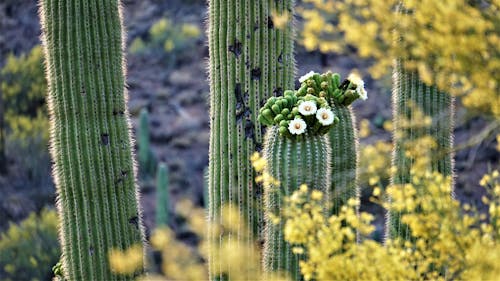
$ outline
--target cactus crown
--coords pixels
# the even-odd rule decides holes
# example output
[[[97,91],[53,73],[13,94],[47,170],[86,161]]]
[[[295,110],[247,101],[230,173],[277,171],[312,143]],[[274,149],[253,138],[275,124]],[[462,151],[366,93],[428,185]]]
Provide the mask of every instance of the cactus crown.
[[[366,99],[367,95],[364,87],[364,83],[357,75],[352,74],[341,83],[339,74],[329,72],[322,74],[315,73],[311,71],[299,79],[302,84],[300,88],[296,91],[288,90],[284,92],[283,96],[269,98],[263,107],[259,110],[259,121],[265,125],[269,126],[278,125],[280,136],[291,138],[296,138],[305,135],[325,135],[333,126],[339,122],[339,118],[333,113],[332,108],[334,104],[347,106],[359,98]]]

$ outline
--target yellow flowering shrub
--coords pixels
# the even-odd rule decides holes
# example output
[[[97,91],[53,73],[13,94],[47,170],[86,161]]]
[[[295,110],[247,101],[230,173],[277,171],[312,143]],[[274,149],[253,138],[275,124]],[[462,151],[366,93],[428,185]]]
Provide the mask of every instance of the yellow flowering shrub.
[[[296,191],[287,201],[283,217],[286,221],[285,226],[285,239],[295,246],[295,252],[306,253],[306,259],[301,262],[301,272],[306,280],[494,280],[500,276],[500,264],[498,263],[500,230],[500,178],[498,170],[485,176],[481,182],[489,191],[490,197],[483,200],[489,204],[489,219],[477,213],[468,205],[461,207],[459,202],[450,197],[450,179],[435,173],[414,171],[411,184],[388,186],[387,193],[394,199],[391,205],[382,200],[383,196],[378,188],[374,200],[380,202],[386,209],[403,212],[402,221],[409,229],[409,239],[387,240],[385,246],[368,238],[357,244],[356,230],[363,235],[369,235],[374,229],[371,223],[373,216],[367,213],[356,214],[357,200],[351,199],[347,206],[343,206],[338,215],[326,216],[320,204],[319,196],[314,196],[306,187]]]
[[[194,207],[190,201],[182,201],[177,204],[176,212],[186,220],[189,230],[196,234],[201,242],[195,246],[188,245],[176,239],[174,232],[168,228],[160,228],[155,230],[151,237],[150,242],[152,249],[159,252],[161,256],[160,273],[151,274],[139,277],[139,280],[149,281],[164,280],[208,280],[208,264],[209,256],[213,258],[211,273],[224,276],[229,280],[263,280],[270,279],[278,281],[283,280],[289,280],[286,275],[278,273],[266,274],[261,270],[260,251],[257,245],[248,244],[246,239],[238,239],[237,235],[251,235],[250,231],[243,229],[245,226],[237,208],[233,206],[226,206],[221,209],[223,221],[221,225],[211,225],[207,223],[204,209]],[[119,274],[129,275],[134,273],[142,264],[142,251],[140,247],[135,246],[125,251],[111,251],[109,256],[112,268]],[[209,237],[216,237],[217,241],[210,241]],[[217,243],[220,236],[223,243]],[[141,259],[137,259],[139,252]],[[208,233],[212,234],[207,237]]]
[[[351,46],[355,47],[359,56],[363,58],[370,58],[373,63],[369,72],[375,78],[379,78],[389,73],[395,57],[404,60],[404,67],[417,72],[425,83],[437,85],[440,89],[463,97],[463,102],[466,106],[500,117],[500,60],[500,1],[434,0],[403,0],[403,13],[398,13],[398,4],[401,0],[305,0],[303,7],[297,9],[304,19],[304,24],[299,41],[308,50],[319,50],[323,52],[348,52]]]

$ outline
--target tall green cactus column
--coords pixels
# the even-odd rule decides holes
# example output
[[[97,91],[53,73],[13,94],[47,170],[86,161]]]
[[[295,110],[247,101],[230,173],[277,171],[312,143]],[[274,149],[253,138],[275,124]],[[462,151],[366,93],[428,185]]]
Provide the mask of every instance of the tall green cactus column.
[[[131,280],[133,276],[117,276],[111,270],[107,255],[112,248],[123,249],[142,242],[141,216],[138,204],[129,117],[126,107],[126,96],[124,76],[123,35],[119,0],[42,0],[40,6],[47,79],[49,83],[48,106],[50,113],[50,146],[53,163],[53,174],[57,190],[57,204],[60,220],[60,239],[63,251],[62,262],[66,280]]]
[[[242,216],[248,224],[247,229],[255,234],[259,232],[263,221],[261,213],[262,205],[262,188],[255,184],[250,159],[252,154],[263,146],[263,128],[257,121],[258,109],[268,97],[282,93],[284,89],[291,89],[294,84],[293,33],[291,20],[283,27],[278,28],[272,21],[273,12],[280,14],[286,13],[293,14],[293,0],[276,1],[272,0],[255,1],[251,0],[210,0],[208,29],[210,64],[210,120],[211,126],[209,166],[209,220],[216,223],[222,221],[220,207],[225,204],[238,206]],[[212,235],[211,239],[219,239]],[[211,268],[214,262],[209,262]]]
[[[452,148],[453,149],[454,99],[451,95],[438,91],[435,86],[428,86],[421,81],[417,73],[405,70],[400,60],[395,64],[393,78],[393,118],[394,127],[393,136],[395,148],[393,154],[392,164],[395,168],[395,172],[391,178],[391,184],[404,184],[412,182],[410,171],[416,159],[408,158],[409,145],[431,136],[435,141],[436,147],[432,149],[434,153],[430,162],[426,169],[438,172],[445,176],[451,176],[453,185],[454,164]],[[401,213],[388,212],[386,219],[386,238],[392,238],[397,236],[408,239],[408,228],[400,222]]]

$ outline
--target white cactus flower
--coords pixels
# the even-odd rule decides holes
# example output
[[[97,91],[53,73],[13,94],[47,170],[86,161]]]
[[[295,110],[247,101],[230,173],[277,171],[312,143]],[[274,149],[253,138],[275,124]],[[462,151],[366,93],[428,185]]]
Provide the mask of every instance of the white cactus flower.
[[[367,96],[367,92],[364,87],[364,82],[358,74],[352,73],[346,78],[352,83],[356,85],[356,91],[359,95],[362,100],[366,100],[368,98]]]
[[[312,115],[316,113],[317,109],[316,103],[312,101],[305,101],[301,103],[298,108],[299,113],[303,115],[303,116],[307,116]]]
[[[305,133],[307,126],[304,120],[303,120],[299,118],[296,118],[290,122],[288,128],[289,132],[294,135],[299,135]]]
[[[326,126],[331,125],[334,121],[334,113],[329,109],[324,108],[320,108],[316,113],[316,117],[322,125]]]
[[[306,80],[310,78],[314,75],[314,71],[311,71],[307,73],[299,78],[299,82],[302,83],[306,81]]]

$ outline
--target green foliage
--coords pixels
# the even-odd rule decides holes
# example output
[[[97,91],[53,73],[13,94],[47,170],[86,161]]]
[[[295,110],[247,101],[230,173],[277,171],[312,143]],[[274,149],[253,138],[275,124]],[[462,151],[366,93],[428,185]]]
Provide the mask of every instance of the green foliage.
[[[2,97],[1,101],[4,111],[5,127],[0,129],[5,136],[6,155],[15,160],[18,172],[25,173],[28,179],[39,186],[50,181],[47,167],[49,162],[47,149],[48,131],[48,123],[45,105],[45,96],[47,89],[47,84],[44,74],[42,50],[41,46],[35,46],[29,53],[16,57],[11,54],[7,57],[6,64],[0,72],[1,89]]]
[[[188,23],[175,23],[167,18],[162,18],[154,23],[149,30],[149,36],[146,41],[139,37],[135,38],[132,42],[129,49],[131,54],[143,55],[158,54],[163,54],[170,66],[173,66],[178,58],[184,51],[192,48],[196,42],[202,35],[200,28],[196,24]]]
[[[0,234],[0,279],[5,281],[30,280],[49,280],[52,275],[51,267],[57,262],[60,256],[60,251],[57,236],[57,229],[58,219],[55,211],[45,209],[38,215],[32,212],[30,216],[19,224],[11,224],[5,233]]]
[[[37,116],[38,109],[43,107],[45,99],[45,95],[47,90],[47,83],[44,74],[42,47],[36,46],[27,54],[16,57],[12,54],[8,55],[5,66],[0,72],[1,87],[0,91],[2,91],[4,104],[6,112],[6,116],[26,115],[32,117]]]
[[[165,163],[160,163],[157,172],[157,178],[156,211],[156,227],[159,227],[168,225],[170,204],[169,203],[170,199],[169,194],[168,169]]]
[[[40,108],[35,118],[24,115],[13,116],[11,115],[6,118],[7,124],[9,124],[10,130],[6,140],[7,155],[16,160],[18,167],[18,171],[22,173],[34,184],[48,183],[50,181],[49,174],[49,154],[47,149],[48,139],[48,129],[49,123],[45,112]]]

